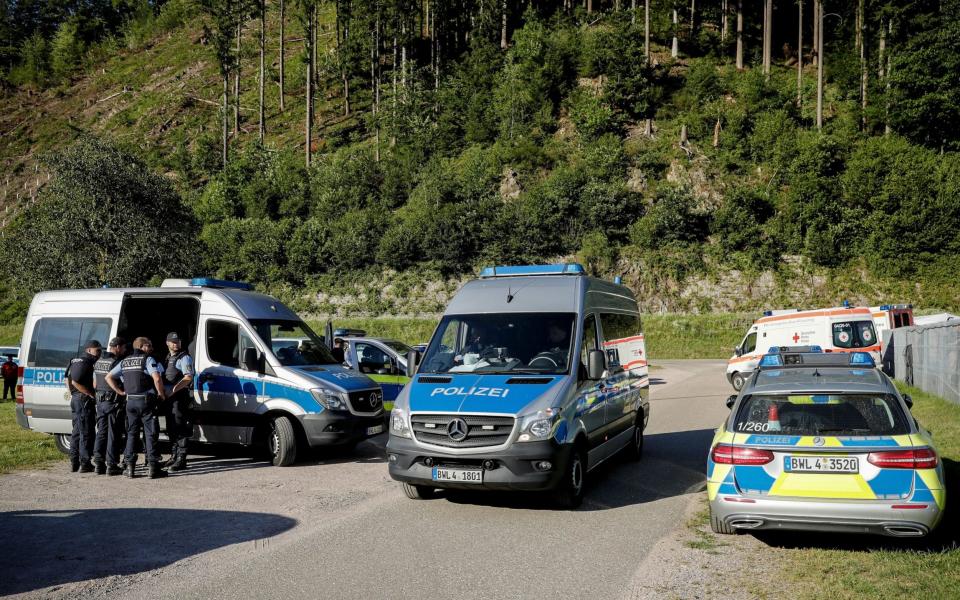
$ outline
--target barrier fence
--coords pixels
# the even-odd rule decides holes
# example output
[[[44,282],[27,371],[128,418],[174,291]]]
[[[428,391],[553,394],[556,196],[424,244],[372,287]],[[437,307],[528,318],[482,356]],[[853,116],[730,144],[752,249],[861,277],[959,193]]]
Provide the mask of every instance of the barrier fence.
[[[883,367],[885,372],[897,379],[955,403],[960,403],[960,321],[947,321],[947,322],[924,326],[898,328],[884,333]]]

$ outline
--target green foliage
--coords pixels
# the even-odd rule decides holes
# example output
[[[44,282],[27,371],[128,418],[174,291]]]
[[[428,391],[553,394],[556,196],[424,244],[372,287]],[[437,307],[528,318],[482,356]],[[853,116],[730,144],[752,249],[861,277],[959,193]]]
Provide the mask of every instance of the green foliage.
[[[85,49],[83,43],[78,37],[78,24],[71,19],[61,24],[52,40],[50,48],[50,59],[52,74],[55,79],[60,80],[67,79],[79,66]]]
[[[261,218],[229,218],[222,221],[205,225],[200,235],[200,240],[204,246],[208,272],[215,272],[217,277],[258,282],[279,281],[284,278],[286,266],[285,242],[290,238],[296,226],[296,222],[289,219],[277,221]]]
[[[653,205],[642,218],[633,225],[630,233],[633,243],[642,249],[654,250],[702,241],[707,233],[707,224],[705,219],[694,212],[694,201],[688,189],[674,187],[662,187]]]

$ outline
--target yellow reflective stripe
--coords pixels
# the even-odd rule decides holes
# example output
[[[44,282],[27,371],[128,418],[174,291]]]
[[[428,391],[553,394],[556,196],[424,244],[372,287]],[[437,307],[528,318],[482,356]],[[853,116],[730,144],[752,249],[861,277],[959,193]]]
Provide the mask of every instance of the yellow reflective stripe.
[[[387,402],[384,402],[383,406],[385,411],[390,412],[395,404],[391,401]]]
[[[897,435],[895,436],[891,436],[894,441],[900,446],[904,446],[923,445],[922,443],[918,444],[914,444],[912,440],[910,435]]]
[[[835,437],[822,437],[823,442],[823,446],[816,446],[814,443],[815,436],[803,436],[796,445],[795,447],[809,446],[812,447],[843,447],[843,444]]]
[[[397,376],[393,375],[367,374],[367,376],[374,381],[380,383],[396,383]]]
[[[804,473],[784,473],[776,481],[770,490],[769,495],[774,496],[807,497],[841,499],[876,499],[876,495],[861,475],[818,474]]]
[[[707,484],[708,500],[711,501],[715,499],[718,493],[719,487],[721,486],[721,482],[708,481]]]

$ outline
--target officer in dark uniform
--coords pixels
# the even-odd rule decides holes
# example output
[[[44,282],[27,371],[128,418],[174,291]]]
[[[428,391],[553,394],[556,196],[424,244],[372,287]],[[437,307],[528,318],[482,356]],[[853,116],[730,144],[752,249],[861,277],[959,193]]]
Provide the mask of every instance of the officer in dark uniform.
[[[166,399],[162,376],[162,369],[150,355],[152,351],[152,343],[147,337],[137,337],[134,342],[134,352],[115,366],[106,376],[106,380],[115,393],[126,398],[127,430],[127,440],[125,452],[126,466],[125,474],[132,478],[136,476],[136,441],[142,424],[145,436],[145,451],[150,478],[166,477],[168,473],[161,468],[158,444],[159,426],[157,415],[158,405]]]
[[[71,395],[72,432],[70,450],[71,471],[85,473],[95,471],[90,459],[94,448],[95,414],[95,405],[93,377],[94,364],[99,358],[102,348],[98,340],[91,340],[86,343],[84,354],[70,361],[65,374],[66,385]]]
[[[106,474],[112,476],[121,475],[122,469],[118,466],[125,429],[125,405],[123,399],[112,390],[106,380],[107,375],[126,355],[126,341],[119,337],[114,337],[108,344],[108,349],[94,365],[94,384],[96,396],[96,420],[97,428],[94,449],[94,463],[97,474]]]
[[[168,354],[164,371],[164,378],[168,386],[167,390],[168,406],[166,414],[167,433],[170,439],[173,453],[170,460],[163,464],[169,467],[172,472],[187,469],[187,448],[188,442],[193,433],[193,426],[190,413],[191,398],[191,388],[195,373],[192,357],[183,349],[181,340],[176,332],[170,332],[166,338]]]

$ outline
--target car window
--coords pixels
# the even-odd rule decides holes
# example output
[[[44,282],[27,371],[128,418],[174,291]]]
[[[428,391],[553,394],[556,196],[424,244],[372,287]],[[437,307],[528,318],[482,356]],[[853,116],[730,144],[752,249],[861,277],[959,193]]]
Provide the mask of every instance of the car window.
[[[856,321],[852,322],[845,322],[833,323],[833,343],[835,347],[844,348],[859,348],[868,347],[876,344],[876,335],[874,325],[872,321]]]
[[[206,324],[206,333],[207,353],[211,361],[230,367],[239,367],[240,345],[238,324],[232,322],[217,320],[208,320]]]
[[[745,354],[752,353],[756,348],[757,334],[756,332],[752,332],[747,335],[743,342],[742,347],[742,353]]]
[[[596,319],[594,315],[589,315],[584,319],[583,330],[583,337],[580,352],[581,367],[585,369],[588,364],[588,358],[590,351],[598,349],[597,338],[597,332]]]
[[[736,416],[734,427],[735,433],[769,433],[774,432],[785,435],[816,436],[821,435],[901,435],[909,433],[908,421],[898,401],[891,395],[835,394],[816,395],[792,394],[788,395],[759,395],[749,396],[743,400]]]
[[[355,343],[358,362],[359,371],[363,373],[375,373],[379,370],[389,366],[390,362],[390,357],[380,348],[373,344],[361,342]]]
[[[599,314],[603,341],[603,347],[607,355],[608,364],[612,366],[621,366],[628,369],[636,365],[638,361],[645,360],[645,357],[641,357],[642,349],[642,324],[639,316],[635,315],[619,313],[603,313]]]
[[[109,339],[113,321],[108,318],[41,318],[35,327],[30,346],[28,365],[40,367],[63,367],[73,358],[79,356],[86,341],[93,339],[105,345]]]

